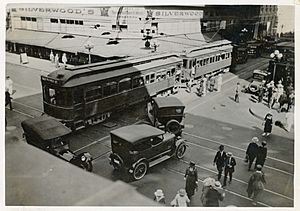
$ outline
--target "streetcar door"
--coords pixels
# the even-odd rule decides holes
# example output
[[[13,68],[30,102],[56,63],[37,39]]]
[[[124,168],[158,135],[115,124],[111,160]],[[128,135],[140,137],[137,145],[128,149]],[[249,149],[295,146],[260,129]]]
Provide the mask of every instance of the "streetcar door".
[[[83,96],[83,89],[81,88],[79,89],[74,89],[73,91],[74,107],[74,119],[84,119],[85,117],[84,106],[85,104]]]

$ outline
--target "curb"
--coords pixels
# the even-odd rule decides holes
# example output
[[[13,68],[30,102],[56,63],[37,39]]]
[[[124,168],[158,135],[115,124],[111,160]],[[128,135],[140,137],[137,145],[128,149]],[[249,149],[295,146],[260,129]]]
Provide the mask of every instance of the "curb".
[[[250,114],[251,114],[261,120],[264,120],[264,117],[262,117],[254,113],[252,108],[249,108],[249,110]]]

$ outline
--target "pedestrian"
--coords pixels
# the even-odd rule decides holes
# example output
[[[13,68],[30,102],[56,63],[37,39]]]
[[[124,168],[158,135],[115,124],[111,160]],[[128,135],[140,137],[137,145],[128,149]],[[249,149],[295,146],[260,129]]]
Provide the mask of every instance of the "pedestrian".
[[[235,102],[239,103],[239,99],[240,89],[240,83],[238,82],[235,89],[235,97],[234,98]]]
[[[287,97],[287,99],[288,103],[287,101],[288,105],[287,110],[289,111],[290,110],[293,105],[294,107],[294,100],[295,102],[294,95],[294,91],[290,92],[290,93]]]
[[[207,88],[207,77],[204,77],[202,81],[203,81],[202,84],[202,96],[206,96]]]
[[[285,110],[282,108],[285,104],[288,104],[288,98],[285,92],[282,92],[284,93],[280,95],[279,100],[279,105],[278,112],[281,112]]]
[[[208,93],[210,90],[211,77],[209,74],[207,77],[206,89]]]
[[[59,66],[59,55],[57,53],[55,56],[55,65],[57,69]]]
[[[67,60],[66,53],[63,53],[62,57],[62,61],[64,65],[65,66],[66,66]]]
[[[5,106],[9,105],[10,110],[13,110],[11,99],[12,99],[9,92],[8,88],[6,88],[5,93]]]
[[[190,201],[186,193],[185,189],[180,189],[173,200],[171,201],[170,205],[176,207],[188,207],[190,202]]]
[[[186,89],[187,87],[186,91],[190,93],[191,93],[192,87],[192,79],[190,78],[186,83]]]
[[[264,119],[263,126],[264,124],[264,131],[262,135],[263,136],[269,136],[272,131],[273,119],[273,115],[271,113],[267,113]]]
[[[10,93],[8,94],[13,95],[15,91],[13,89],[13,82],[11,78],[9,77],[11,76],[6,76],[5,85],[5,89]]]
[[[232,156],[232,154],[233,153],[229,152],[227,154],[226,160],[225,158],[224,179],[223,185],[225,188],[227,181],[227,177],[229,173],[229,185],[232,181],[232,177],[233,173],[235,170],[236,161],[235,160]]]
[[[261,146],[258,147],[257,155],[256,160],[255,167],[256,169],[258,165],[261,165],[263,168],[267,155],[267,149],[266,145],[267,145],[266,141],[263,141],[261,145]]]
[[[261,165],[257,165],[256,169],[257,169],[255,173],[252,174],[249,180],[247,190],[248,196],[250,199],[251,197],[253,201],[252,203],[253,205],[257,205],[257,197],[260,195],[264,188],[264,184],[266,184],[265,177],[264,179],[264,174],[262,171],[262,167]]]
[[[154,201],[160,204],[165,204],[165,197],[162,189],[157,189],[154,193]]]
[[[273,108],[275,104],[279,102],[279,98],[278,95],[279,97],[278,90],[279,89],[275,88],[273,90],[272,98],[271,102],[272,100],[271,108]]]
[[[209,188],[214,185],[216,181],[215,180],[214,178],[209,177],[205,179],[204,178],[203,184],[202,193],[200,197],[200,199],[202,203],[203,206],[206,206],[207,199],[206,196],[207,193]]]
[[[248,171],[252,170],[251,169],[252,164],[254,160],[257,156],[258,149],[258,145],[257,144],[259,140],[257,137],[253,137],[251,142],[248,146],[246,152],[246,156],[249,163],[248,167]]]
[[[224,145],[220,145],[219,148],[219,152],[218,150],[216,154],[213,162],[213,166],[217,165],[218,175],[218,181],[220,181],[223,170],[225,163],[226,156],[226,152],[224,152]]]
[[[220,92],[221,91],[222,83],[222,74],[219,74],[217,80],[217,92]]]
[[[186,171],[184,178],[185,182],[186,180],[186,184],[185,188],[188,198],[191,199],[191,197],[195,194],[195,190],[197,190],[198,186],[198,175],[197,170],[195,164],[195,162],[191,161],[190,162],[189,166],[186,170]]]
[[[290,132],[292,126],[294,121],[294,109],[292,108],[290,108],[286,114],[285,119],[286,117],[286,127],[285,127],[288,132]]]
[[[264,88],[263,84],[260,84],[258,90],[258,101],[259,103],[262,102],[264,94],[265,89]]]
[[[53,52],[51,49],[50,56],[50,60],[53,65],[55,62],[55,60]]]
[[[224,197],[225,197],[225,193],[224,190],[221,194],[221,183],[218,181],[216,181],[214,185],[210,186],[207,191],[205,196],[206,200],[206,201],[205,207],[219,207],[219,201],[223,201]]]
[[[201,96],[203,95],[203,80],[202,77],[199,81],[199,86],[197,92],[198,90],[198,95]]]
[[[210,79],[210,91],[213,92],[214,91],[215,83],[215,76],[212,76]]]
[[[283,87],[282,82],[283,81],[279,80],[277,86],[279,98],[284,92],[284,85]]]

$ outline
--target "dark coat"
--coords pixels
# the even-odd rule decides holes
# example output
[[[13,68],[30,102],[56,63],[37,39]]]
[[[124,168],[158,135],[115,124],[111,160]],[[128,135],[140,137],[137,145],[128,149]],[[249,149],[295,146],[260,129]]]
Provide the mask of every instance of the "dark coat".
[[[264,127],[264,132],[269,133],[271,133],[272,129],[273,119],[272,121],[272,116],[269,116],[267,115],[264,120],[265,120]]]
[[[185,187],[187,194],[189,197],[194,195],[195,191],[195,190],[198,186],[196,182],[198,181],[198,175],[197,170],[195,167],[191,172],[190,168],[187,168],[186,171],[185,175],[186,181],[186,187]]]
[[[208,207],[219,207],[219,201],[222,201],[224,199],[221,193],[220,193],[216,190],[212,188],[209,188],[207,191],[206,196],[205,194],[206,200],[205,206]]]
[[[259,146],[258,149],[256,160],[256,164],[259,164],[263,166],[267,156],[267,148],[262,146]]]
[[[219,150],[216,154],[213,162],[216,163],[217,167],[224,167],[225,163],[225,160],[227,156],[226,157],[226,152],[223,151],[223,153],[221,157],[221,153]]]
[[[250,158],[255,158],[257,156],[258,146],[256,143],[252,142],[248,145],[246,153],[249,157]]]
[[[229,161],[230,157],[227,157],[225,161],[225,169],[229,170],[228,171],[233,173],[235,169],[236,162],[234,158],[232,156],[230,162]]]

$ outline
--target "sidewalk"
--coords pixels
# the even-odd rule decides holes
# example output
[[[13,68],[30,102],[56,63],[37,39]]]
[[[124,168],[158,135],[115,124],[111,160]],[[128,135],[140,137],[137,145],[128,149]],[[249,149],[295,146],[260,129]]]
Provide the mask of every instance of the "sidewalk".
[[[28,57],[28,63],[26,64],[21,64],[20,61],[20,56],[21,55],[17,54],[6,52],[6,56],[5,59],[6,63],[14,64],[17,65],[30,68],[37,70],[42,71],[42,75],[51,73],[52,72],[55,70],[56,70],[55,64],[51,63],[50,60],[46,60],[32,57]],[[67,65],[68,67],[72,67],[74,65]],[[64,64],[60,63],[59,63],[60,66]]]

